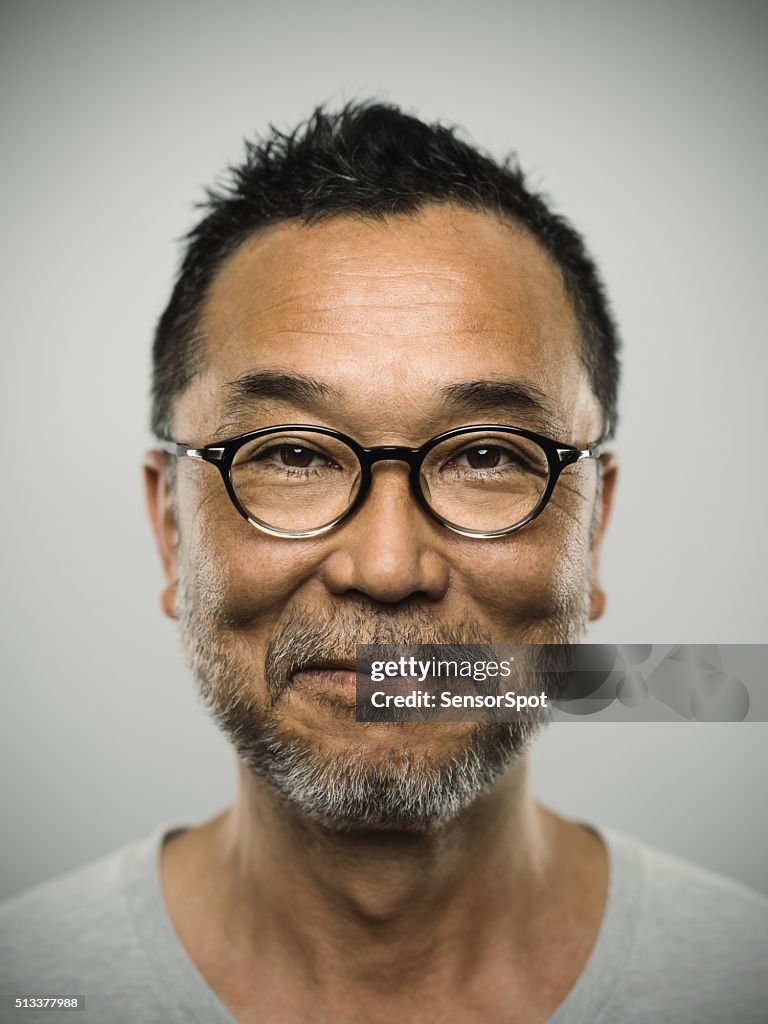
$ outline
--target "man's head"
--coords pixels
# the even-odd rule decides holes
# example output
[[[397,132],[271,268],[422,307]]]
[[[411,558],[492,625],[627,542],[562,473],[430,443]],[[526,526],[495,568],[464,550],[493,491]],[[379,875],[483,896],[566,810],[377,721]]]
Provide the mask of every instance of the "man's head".
[[[290,220],[306,224],[340,215],[363,216],[376,221],[413,213],[427,205],[448,203],[500,215],[524,227],[555,262],[578,324],[581,356],[603,413],[603,436],[610,437],[616,425],[618,380],[618,337],[598,275],[578,233],[527,186],[523,174],[511,160],[499,164],[462,140],[455,131],[441,125],[428,125],[390,105],[353,103],[334,115],[318,109],[310,120],[288,135],[275,130],[257,143],[246,143],[246,159],[232,170],[228,187],[208,191],[205,216],[187,236],[187,249],[172,295],[157,327],[153,352],[152,427],[157,436],[171,436],[174,400],[198,370],[202,357],[201,310],[211,283],[229,254],[258,230]]]
[[[278,424],[309,424],[342,432],[365,446],[416,446],[455,427],[479,423],[517,426],[583,449],[608,432],[615,420],[617,374],[616,337],[594,268],[574,231],[525,189],[521,174],[476,153],[449,132],[379,106],[347,109],[335,118],[319,113],[299,131],[251,148],[229,191],[211,197],[210,212],[191,234],[187,257],[156,336],[153,424],[157,433],[195,447]],[[450,818],[477,797],[525,749],[531,726],[362,724],[353,720],[354,643],[556,642],[579,639],[588,614],[599,616],[604,602],[595,571],[615,476],[609,464],[601,477],[593,461],[566,468],[543,512],[519,532],[488,539],[460,536],[437,523],[412,498],[406,465],[389,460],[374,465],[372,488],[361,508],[335,530],[315,537],[287,538],[258,531],[236,511],[215,468],[183,459],[171,488],[163,456],[147,460],[150,507],[169,584],[163,608],[181,619],[185,643],[203,694],[248,767],[300,810],[330,825],[427,828]],[[259,456],[267,471],[303,486],[319,470],[336,473],[330,459],[284,447]],[[493,473],[505,472],[510,459],[505,453]]]

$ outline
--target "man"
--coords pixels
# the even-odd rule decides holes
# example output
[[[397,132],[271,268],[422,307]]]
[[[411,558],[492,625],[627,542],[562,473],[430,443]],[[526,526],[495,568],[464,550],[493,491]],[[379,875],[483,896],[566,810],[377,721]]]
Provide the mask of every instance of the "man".
[[[305,126],[255,145],[192,233],[176,287],[158,326],[154,350],[153,426],[160,443],[145,461],[149,510],[167,582],[162,609],[177,620],[201,694],[238,754],[240,788],[232,808],[204,826],[172,830],[11,902],[4,912],[8,974],[16,993],[81,993],[93,1021],[436,1022],[755,1021],[766,1018],[761,964],[768,928],[765,899],[615,835],[561,819],[535,804],[527,787],[527,751],[536,723],[361,723],[354,716],[355,652],[358,643],[539,643],[577,641],[605,606],[598,561],[616,482],[616,460],[600,449],[616,423],[617,335],[594,267],[575,231],[527,189],[519,171],[481,156],[446,128],[426,125],[391,107],[361,104],[332,115],[318,111]]]

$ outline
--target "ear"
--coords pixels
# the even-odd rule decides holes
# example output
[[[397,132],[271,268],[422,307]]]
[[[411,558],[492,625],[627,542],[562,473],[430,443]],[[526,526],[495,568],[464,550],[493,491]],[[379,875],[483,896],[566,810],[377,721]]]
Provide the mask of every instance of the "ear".
[[[150,450],[144,455],[143,464],[146,497],[149,516],[167,584],[161,595],[161,606],[166,615],[172,618],[176,617],[176,594],[178,574],[178,531],[173,503],[173,497],[167,470],[167,457],[162,451]]]
[[[605,592],[600,581],[600,557],[603,539],[611,515],[618,473],[618,461],[614,453],[605,453],[600,458],[601,486],[598,508],[596,512],[597,519],[593,533],[591,557],[591,593],[589,619],[593,621],[601,617],[604,613],[607,601]]]

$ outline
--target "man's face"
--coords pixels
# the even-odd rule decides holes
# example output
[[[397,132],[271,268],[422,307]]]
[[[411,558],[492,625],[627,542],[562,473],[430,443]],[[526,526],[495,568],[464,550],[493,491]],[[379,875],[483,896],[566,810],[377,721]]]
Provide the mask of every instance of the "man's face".
[[[357,798],[336,794],[336,815],[352,825],[375,795],[389,823],[414,824],[392,794],[412,777],[443,774],[454,797],[451,809],[429,811],[433,821],[455,813],[456,771],[485,758],[487,770],[471,784],[482,789],[510,763],[529,735],[515,726],[364,724],[353,721],[355,642],[541,642],[579,639],[589,606],[599,484],[595,463],[580,463],[565,470],[544,513],[517,534],[488,540],[459,537],[430,519],[412,498],[404,463],[377,463],[369,497],[355,515],[335,531],[316,538],[286,539],[260,533],[236,512],[214,467],[181,459],[176,470],[176,534],[166,498],[157,521],[171,587],[165,602],[181,617],[186,646],[203,692],[246,763],[293,801],[328,821],[334,813],[306,793],[310,776],[338,789],[365,774],[371,783]],[[520,229],[490,215],[447,206],[429,206],[418,214],[377,222],[344,215],[309,226],[286,222],[246,241],[221,268],[210,292],[201,322],[205,335],[203,369],[176,402],[174,437],[195,447],[269,425],[303,422],[338,429],[367,446],[393,444],[414,447],[453,427],[485,421],[520,426],[584,448],[601,434],[601,416],[579,356],[577,326],[556,270],[539,246]],[[538,408],[514,398],[521,383],[543,396]],[[284,750],[281,765],[269,763],[275,745]],[[290,793],[289,773],[303,778]]]

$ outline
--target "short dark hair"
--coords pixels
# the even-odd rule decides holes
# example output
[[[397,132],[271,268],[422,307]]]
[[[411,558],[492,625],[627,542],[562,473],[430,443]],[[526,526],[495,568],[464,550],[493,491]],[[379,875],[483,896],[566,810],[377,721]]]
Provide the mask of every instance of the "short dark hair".
[[[152,428],[158,436],[170,436],[173,402],[195,375],[201,364],[200,314],[210,287],[223,261],[252,233],[267,225],[294,219],[307,223],[342,214],[355,214],[384,219],[395,215],[412,214],[428,204],[450,203],[507,216],[527,229],[556,263],[580,330],[582,360],[604,415],[604,437],[615,428],[619,372],[617,331],[599,275],[579,233],[538,194],[530,190],[514,157],[499,163],[461,139],[455,129],[439,124],[427,124],[392,105],[370,102],[349,104],[335,114],[320,108],[288,134],[272,128],[266,138],[246,143],[245,161],[229,170],[228,180],[218,188],[208,190],[204,216],[185,238],[187,245],[171,298],[159,321],[153,347]]]

